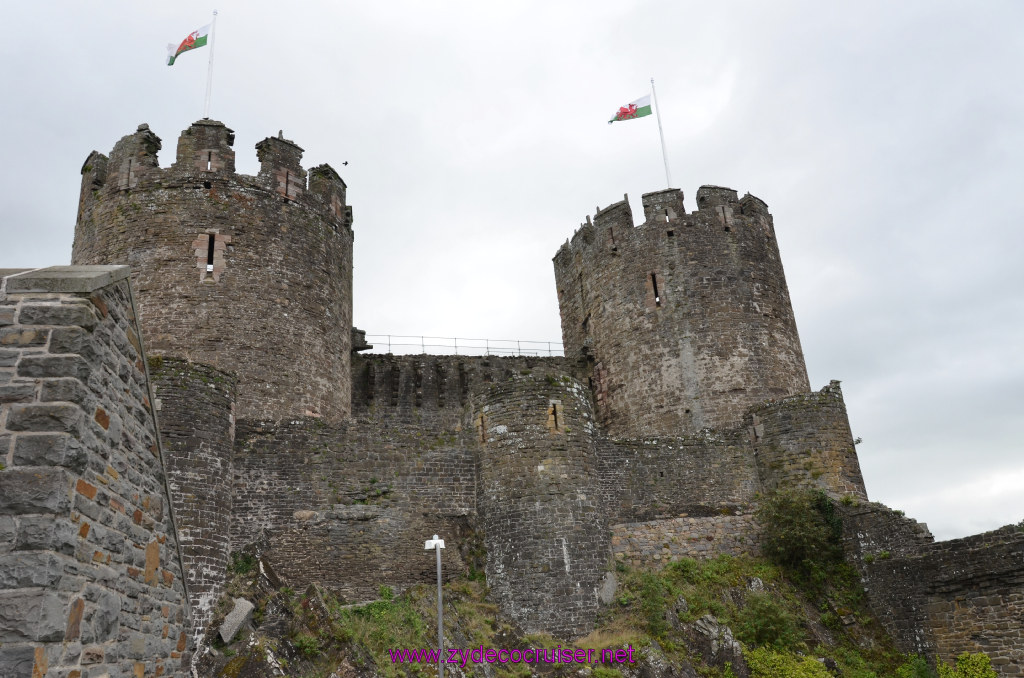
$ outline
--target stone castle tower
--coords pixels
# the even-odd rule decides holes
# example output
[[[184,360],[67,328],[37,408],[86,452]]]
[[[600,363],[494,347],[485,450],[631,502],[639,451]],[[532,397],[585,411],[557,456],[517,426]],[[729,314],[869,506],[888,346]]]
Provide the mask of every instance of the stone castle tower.
[[[698,211],[686,214],[681,190],[671,189],[642,195],[645,222],[636,228],[626,199],[599,211],[558,252],[554,259],[566,357],[585,360],[600,420],[612,435],[671,435],[734,425],[747,409],[763,401],[810,390],[772,220],[764,202],[748,194],[740,201],[735,190],[704,185],[697,192]]]
[[[235,173],[232,131],[218,121],[200,120],[181,133],[173,165],[159,167],[160,139],[145,125],[117,142],[109,158],[94,151],[84,163],[72,267],[0,273],[0,327],[20,343],[0,346],[0,450],[9,449],[0,483],[0,557],[23,568],[12,600],[42,600],[47,614],[4,652],[50,671],[95,673],[185,676],[190,654],[203,655],[233,552],[259,545],[260,561],[298,590],[316,582],[351,602],[373,600],[382,585],[400,589],[433,581],[434,558],[423,559],[422,541],[436,532],[447,540],[443,571],[453,577],[483,570],[500,613],[527,633],[547,631],[566,641],[588,634],[602,605],[614,603],[616,560],[656,566],[674,558],[757,553],[760,533],[752,514],[765,491],[812,487],[853,506],[849,547],[885,624],[905,649],[950,656],[962,648],[961,592],[997,619],[1020,611],[1019,564],[996,576],[998,595],[973,590],[973,571],[947,566],[967,552],[989,576],[988,558],[1016,558],[1024,539],[983,538],[952,548],[934,544],[922,525],[869,503],[838,381],[811,392],[770,215],[762,200],[717,186],[698,189],[696,211],[687,214],[677,188],[643,195],[644,223],[636,227],[626,200],[598,210],[553,257],[566,357],[357,354],[352,338],[352,217],[343,180],[328,165],[303,170],[300,147],[278,135],[255,145],[261,168],[255,177]],[[40,589],[35,582],[85,572],[104,593]],[[52,526],[53,540],[24,549],[13,551],[14,536],[38,524]],[[1015,661],[1021,657],[1018,638],[996,636],[988,646]],[[0,630],[21,633],[17,616],[3,613]],[[69,652],[61,640],[81,636],[89,652]]]
[[[279,135],[256,144],[260,170],[256,177],[235,174],[234,132],[218,121],[200,120],[179,135],[175,163],[165,170],[157,164],[161,141],[146,125],[117,142],[109,158],[94,151],[84,164],[72,264],[129,264],[149,354],[184,358],[238,375],[237,417],[274,420],[313,415],[338,423],[350,415],[350,367],[352,312],[352,211],[346,204],[346,185],[332,168],[323,164],[307,173],[300,164],[303,149]]]

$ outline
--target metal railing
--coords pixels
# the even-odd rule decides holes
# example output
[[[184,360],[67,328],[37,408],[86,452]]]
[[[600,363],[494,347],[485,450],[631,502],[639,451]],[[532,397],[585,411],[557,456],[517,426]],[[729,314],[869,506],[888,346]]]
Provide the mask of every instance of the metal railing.
[[[415,354],[493,355],[498,356],[551,356],[560,357],[564,355],[563,343],[558,341],[505,340],[501,339],[481,339],[403,335],[376,335],[366,334],[366,342],[374,346],[368,353],[381,354],[389,353],[398,355]]]

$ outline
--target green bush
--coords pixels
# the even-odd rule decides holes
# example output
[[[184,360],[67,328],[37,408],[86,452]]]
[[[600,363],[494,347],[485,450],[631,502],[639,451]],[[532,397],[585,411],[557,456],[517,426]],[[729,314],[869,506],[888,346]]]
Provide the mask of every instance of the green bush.
[[[794,649],[802,640],[795,617],[789,613],[769,594],[755,593],[748,597],[746,606],[738,612],[733,629],[737,637],[748,646],[761,647],[767,646],[779,650]]]
[[[833,678],[822,663],[811,657],[799,657],[791,653],[778,652],[768,648],[758,648],[744,653],[752,678]]]
[[[775,493],[763,501],[758,511],[758,518],[764,529],[763,544],[765,556],[795,575],[820,577],[842,559],[841,539],[842,533],[841,519],[830,499],[822,491],[794,490],[784,490]]]
[[[300,653],[308,657],[312,657],[318,654],[321,649],[319,639],[311,634],[305,633],[300,633],[294,637],[293,643]]]
[[[997,678],[997,673],[992,669],[989,657],[983,653],[970,654],[965,652],[957,657],[954,667],[942,662],[938,663],[939,678]]]
[[[936,674],[929,666],[926,660],[921,656],[914,656],[909,658],[906,662],[897,668],[894,678],[936,678]]]

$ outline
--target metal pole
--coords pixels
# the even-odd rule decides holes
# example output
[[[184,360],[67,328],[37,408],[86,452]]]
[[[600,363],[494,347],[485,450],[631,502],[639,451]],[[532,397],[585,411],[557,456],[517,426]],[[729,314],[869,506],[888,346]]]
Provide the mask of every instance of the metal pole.
[[[208,64],[208,73],[205,98],[203,119],[209,119],[210,104],[211,100],[213,64],[215,41],[215,34],[216,20],[218,12],[214,9],[213,14],[213,19],[210,32],[210,38],[209,42],[210,50]]]
[[[438,599],[438,633],[439,661],[438,668],[439,678],[443,678],[444,674],[443,612],[442,601],[442,579],[441,548],[440,543],[436,543],[435,548],[436,553],[437,573]],[[435,540],[437,539],[435,534]]]
[[[660,115],[660,106],[658,103],[653,77],[651,78],[652,94],[654,95],[655,107],[655,111],[657,116],[658,126],[665,170],[666,174],[667,188],[671,188],[671,181],[668,162],[667,158],[667,154]]]

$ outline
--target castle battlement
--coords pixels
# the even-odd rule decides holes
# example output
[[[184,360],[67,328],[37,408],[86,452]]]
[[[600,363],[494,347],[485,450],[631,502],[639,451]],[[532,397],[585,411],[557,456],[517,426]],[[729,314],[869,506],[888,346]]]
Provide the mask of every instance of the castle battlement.
[[[235,187],[269,193],[289,202],[301,204],[310,209],[326,209],[330,218],[339,222],[333,225],[335,231],[351,226],[351,208],[345,205],[346,184],[330,165],[323,164],[307,172],[301,165],[303,149],[280,132],[277,137],[267,137],[255,145],[261,170],[255,176],[236,173],[233,130],[218,121],[204,119],[195,122],[179,135],[175,160],[168,168],[161,168],[157,157],[163,142],[145,123],[139,125],[136,132],[119,139],[108,157],[96,151],[89,155],[82,167],[82,184],[79,216],[91,206],[94,199],[109,191],[144,191],[162,188],[184,188],[196,190],[223,190]]]
[[[108,157],[94,151],[83,164],[81,193],[72,260],[75,264],[120,263],[131,267],[147,344],[153,354],[199,362],[238,375],[238,416],[276,420],[298,416],[320,416],[340,422],[349,416],[352,276],[352,210],[346,203],[346,184],[331,166],[324,164],[307,171],[301,165],[303,149],[280,133],[255,144],[261,170],[254,176],[235,173],[234,132],[220,121],[199,120],[178,137],[175,162],[163,169],[157,160],[163,142],[145,123],[118,141]]]

